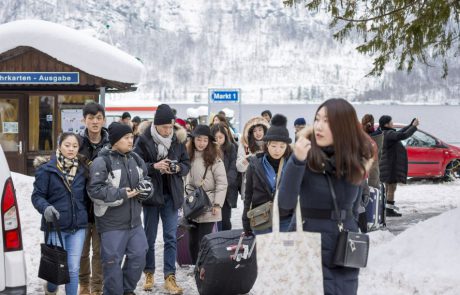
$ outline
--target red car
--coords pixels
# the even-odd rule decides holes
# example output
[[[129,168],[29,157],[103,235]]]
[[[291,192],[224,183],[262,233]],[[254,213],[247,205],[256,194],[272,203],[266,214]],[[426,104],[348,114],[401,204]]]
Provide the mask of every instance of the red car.
[[[401,142],[406,148],[408,156],[408,177],[419,178],[444,178],[447,180],[460,177],[460,147],[450,145],[422,130],[418,129],[411,137]],[[405,126],[401,124],[395,124],[394,128],[399,129]]]

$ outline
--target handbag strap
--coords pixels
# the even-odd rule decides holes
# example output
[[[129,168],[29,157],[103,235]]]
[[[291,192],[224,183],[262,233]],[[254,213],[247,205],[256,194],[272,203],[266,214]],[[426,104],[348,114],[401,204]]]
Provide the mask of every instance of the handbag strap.
[[[332,196],[334,208],[336,216],[338,223],[339,232],[342,232],[343,230],[343,224],[342,217],[340,213],[340,211],[338,207],[337,200],[334,187],[333,186],[331,178],[328,174],[325,174],[327,179],[330,190]]]
[[[51,222],[47,222],[47,228],[45,234],[45,244],[49,243],[48,242],[49,234],[51,231],[51,224],[54,224],[54,226],[58,235],[61,247],[65,248],[64,247],[63,241],[61,233],[60,226],[55,214],[53,212],[53,221]],[[51,244],[54,245],[52,241],[51,240]],[[57,247],[57,242],[56,245]]]
[[[204,184],[206,176],[208,169],[209,165],[208,167],[207,165],[202,179],[199,187],[202,187]]]

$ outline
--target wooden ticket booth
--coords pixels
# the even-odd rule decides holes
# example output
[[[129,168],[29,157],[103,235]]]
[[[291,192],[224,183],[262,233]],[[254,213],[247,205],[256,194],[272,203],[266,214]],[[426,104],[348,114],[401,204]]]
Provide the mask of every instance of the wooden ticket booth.
[[[82,109],[85,103],[92,101],[98,102],[108,92],[123,92],[135,90],[134,83],[111,80],[101,76],[95,75],[71,65],[73,59],[69,57],[69,62],[55,57],[31,46],[18,46],[2,52],[0,46],[0,143],[5,153],[11,170],[16,172],[30,175],[34,174],[33,161],[37,155],[49,155],[55,152],[56,148],[58,135],[64,131],[79,133],[84,129],[82,121]],[[44,22],[46,26],[54,26],[55,24]],[[35,21],[40,25],[42,21]],[[103,42],[90,37],[98,42]]]

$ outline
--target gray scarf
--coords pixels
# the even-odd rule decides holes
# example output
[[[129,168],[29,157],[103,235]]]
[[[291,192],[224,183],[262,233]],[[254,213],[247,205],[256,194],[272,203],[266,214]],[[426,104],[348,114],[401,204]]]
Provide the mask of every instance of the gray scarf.
[[[157,144],[158,148],[157,160],[161,160],[166,158],[168,156],[168,152],[171,146],[172,142],[172,138],[174,134],[174,131],[167,137],[166,138],[160,135],[156,129],[154,124],[152,122],[151,129],[151,134],[154,141]]]

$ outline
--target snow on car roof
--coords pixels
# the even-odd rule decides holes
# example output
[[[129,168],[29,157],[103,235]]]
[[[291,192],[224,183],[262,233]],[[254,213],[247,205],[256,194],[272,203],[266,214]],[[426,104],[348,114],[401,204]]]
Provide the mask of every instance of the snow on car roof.
[[[134,57],[115,47],[77,30],[58,24],[41,20],[20,20],[0,25],[0,53],[13,49],[19,46],[27,46],[32,47],[49,55],[65,63],[73,66],[92,75],[100,77],[109,80],[126,83],[139,83],[142,72],[144,68],[141,62]]]

